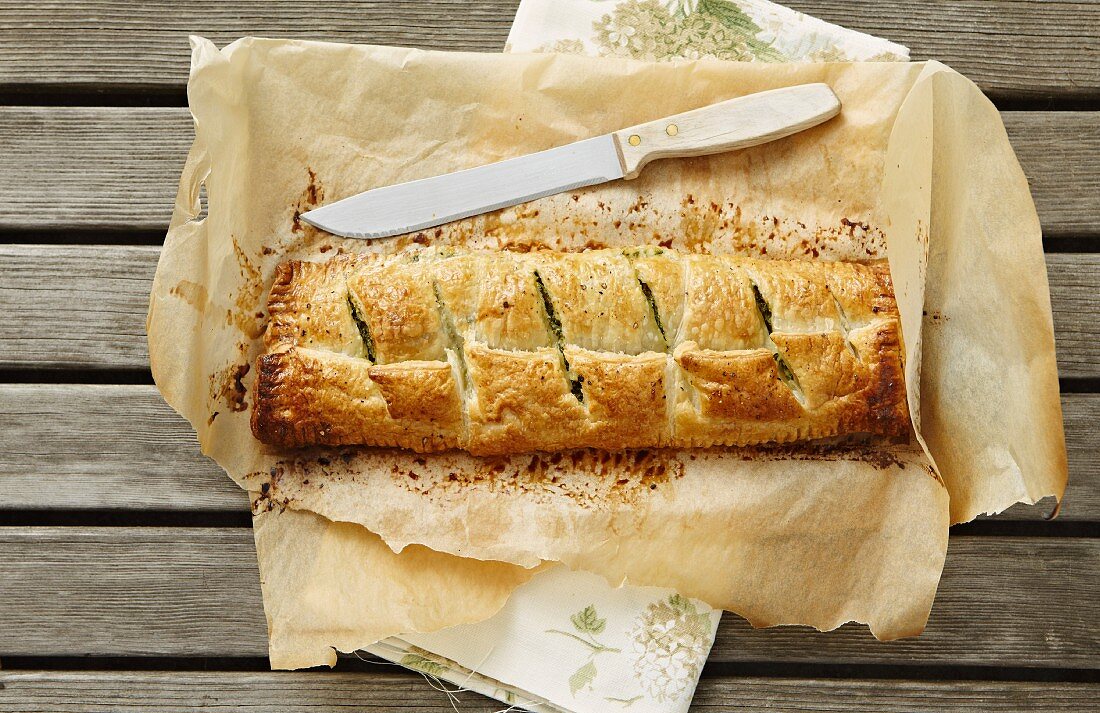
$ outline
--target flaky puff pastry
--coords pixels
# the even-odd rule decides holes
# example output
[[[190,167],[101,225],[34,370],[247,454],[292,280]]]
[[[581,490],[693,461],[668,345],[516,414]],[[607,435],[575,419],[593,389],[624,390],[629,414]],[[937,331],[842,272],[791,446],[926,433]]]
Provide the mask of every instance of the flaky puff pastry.
[[[411,251],[388,257],[341,255],[325,263],[289,262],[280,266],[270,293],[266,351],[258,360],[251,429],[262,442],[283,447],[358,445],[400,447],[423,452],[456,449],[487,455],[593,447],[603,449],[733,446],[785,443],[859,434],[896,438],[909,434],[899,318],[886,265],[770,260],[679,253],[655,247],[571,253],[520,253],[438,249]]]

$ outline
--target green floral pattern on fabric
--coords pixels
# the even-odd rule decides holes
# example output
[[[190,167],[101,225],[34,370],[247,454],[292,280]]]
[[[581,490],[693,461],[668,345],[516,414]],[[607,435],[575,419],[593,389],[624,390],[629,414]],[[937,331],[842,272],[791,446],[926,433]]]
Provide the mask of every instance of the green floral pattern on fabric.
[[[649,606],[635,621],[630,633],[633,648],[635,673],[643,689],[650,697],[659,702],[679,700],[693,689],[707,656],[711,642],[712,626],[708,613],[700,613],[693,602],[679,595],[674,594]]]
[[[399,663],[407,668],[429,675],[438,677],[447,673],[450,667],[447,663],[430,659],[425,656],[414,653],[410,653],[403,656]]]
[[[539,51],[553,53],[583,55],[585,54],[585,47],[583,42],[578,39],[561,39],[547,45],[542,46]]]
[[[876,43],[884,49],[872,53],[856,33],[826,25],[809,17],[808,27],[801,24],[806,19],[777,5],[772,12],[755,0],[616,0],[612,2],[592,1],[601,8],[591,23],[591,34],[579,29],[580,34],[535,46],[532,51],[572,54],[595,54],[651,61],[710,58],[735,61],[764,62],[803,61],[807,62],[908,61],[905,48],[868,37],[867,41]]]
[[[820,62],[849,62],[854,60],[841,48],[836,46],[829,45],[813,51],[804,56],[805,61]],[[873,62],[895,62],[908,61],[905,57],[888,52],[882,52],[863,59],[862,61]]]
[[[707,657],[713,633],[713,625],[709,612],[700,612],[695,603],[676,593],[651,604],[634,620],[628,633],[633,648],[626,654],[632,658],[634,672],[645,695],[659,703],[676,701],[685,697],[692,691]],[[606,631],[607,620],[599,615],[593,604],[569,616],[572,630],[549,629],[545,632],[571,638],[586,647],[580,662],[567,681],[573,697],[584,691],[593,689],[598,670],[595,657],[605,653],[622,654],[622,649],[607,646],[595,638]],[[632,698],[607,698],[603,700],[627,707],[644,697],[640,695]]]
[[[571,693],[575,696],[582,690],[591,689],[598,671],[594,660],[597,655],[605,653],[621,653],[621,649],[608,647],[594,638],[605,630],[607,622],[605,618],[599,617],[594,605],[590,605],[570,616],[574,632],[555,629],[550,629],[545,632],[568,637],[586,646],[588,650],[584,661],[569,678],[568,682]]]
[[[759,37],[763,30],[732,0],[681,0],[666,4],[653,0],[627,0],[616,5],[612,11],[594,24],[594,39],[601,55],[653,61],[680,58],[694,59],[712,57],[725,60],[777,62],[786,61],[787,57]]]
[[[578,631],[597,635],[603,632],[606,626],[606,619],[599,618],[593,605],[590,605],[570,617],[571,622]]]

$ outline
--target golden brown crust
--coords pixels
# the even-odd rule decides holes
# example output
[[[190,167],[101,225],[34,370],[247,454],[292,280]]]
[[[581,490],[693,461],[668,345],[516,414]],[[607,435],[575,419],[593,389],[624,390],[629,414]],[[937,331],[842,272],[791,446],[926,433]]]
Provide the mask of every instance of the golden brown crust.
[[[651,311],[639,286],[629,261],[618,251],[601,250],[585,253],[544,253],[533,256],[535,270],[552,302],[564,343],[590,350],[632,354],[663,350],[664,345]]]
[[[666,446],[670,440],[669,422],[666,416],[667,398],[666,374],[668,361],[665,354],[653,352],[632,356],[587,350],[576,347],[565,347],[564,352],[572,370],[581,381],[587,412],[583,431],[578,441],[581,446],[613,450]]]
[[[752,349],[760,346],[766,337],[766,327],[757,308],[751,282],[740,260],[692,254],[682,260],[686,264],[685,295],[682,322],[676,332],[670,331],[670,339],[676,344],[695,342],[699,348],[726,351]]]
[[[565,254],[546,252],[523,254],[440,249],[383,257],[341,256],[322,264],[291,262],[279,267],[269,298],[268,352],[259,358],[252,425],[257,438],[274,445],[386,445],[425,451],[461,448],[480,455],[589,447],[609,449],[782,443],[862,433],[899,438],[909,433],[899,320],[886,265],[773,261],[726,256],[691,255],[651,248]]]
[[[306,347],[365,357],[364,346],[347,306],[348,293],[346,287],[347,274],[360,262],[356,257],[344,255],[324,263],[292,261],[278,265],[268,301],[269,320],[265,338],[266,347],[270,350],[284,344],[299,344]]]
[[[715,426],[722,427],[722,421],[760,423],[780,423],[803,415],[803,410],[792,391],[780,378],[777,362],[767,349],[720,351],[698,349],[694,343],[687,343],[677,350],[676,361],[687,374],[689,382],[698,394],[698,405],[696,409],[702,425],[711,421]]]
[[[903,346],[899,319],[888,319],[849,333],[849,340],[855,349],[871,367],[868,379],[862,384],[861,395],[864,400],[861,417],[854,427],[865,431],[895,437],[908,435],[911,424],[906,399],[903,360]],[[896,305],[891,312],[896,315]]]
[[[674,342],[683,319],[684,289],[684,264],[677,254],[658,248],[640,248],[625,252],[635,272],[639,288],[651,303],[649,308],[660,321],[658,326],[663,338],[663,347],[666,352]]]
[[[444,362],[420,361],[409,361],[404,363],[372,366],[368,371],[369,378],[378,388],[385,402],[389,418],[400,422],[434,425],[444,434],[458,434],[462,427],[464,406],[449,363]]]
[[[816,410],[834,400],[846,397],[857,391],[869,375],[865,364],[857,359],[853,350],[849,348],[841,332],[822,332],[809,334],[773,334],[772,339],[787,365],[795,376],[806,410]]]
[[[381,261],[361,267],[347,278],[347,290],[356,307],[359,317],[369,331],[373,344],[374,360],[381,365],[414,360],[445,360],[444,336],[436,299],[430,280],[425,279],[423,266],[396,261]]]
[[[425,362],[394,367],[372,365],[364,359],[297,347],[260,355],[256,363],[255,404],[251,420],[252,431],[260,441],[286,447],[299,447],[313,445],[360,445],[368,437],[371,445],[398,447],[425,452],[459,447],[463,418],[460,398],[449,367]],[[391,411],[390,402],[399,406]]]
[[[523,268],[523,257],[501,252],[494,260],[487,260],[479,254],[465,254],[429,263],[443,310],[450,318],[455,331],[465,341],[478,342],[495,349],[532,350],[553,345],[546,328],[542,302],[534,272]]]
[[[585,415],[583,407],[573,395],[558,352],[550,347],[530,351],[512,351],[491,349],[471,343],[464,348],[469,378],[473,386],[468,396],[469,430],[467,450],[478,455],[502,454],[543,450],[562,450],[572,447],[581,431]]]

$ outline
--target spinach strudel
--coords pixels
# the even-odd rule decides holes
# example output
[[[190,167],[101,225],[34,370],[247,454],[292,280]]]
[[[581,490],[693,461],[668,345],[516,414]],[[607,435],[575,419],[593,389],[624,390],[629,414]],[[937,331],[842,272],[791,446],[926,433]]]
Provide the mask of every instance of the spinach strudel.
[[[441,248],[410,251],[387,257],[343,254],[323,263],[292,261],[279,266],[269,295],[265,353],[258,358],[251,426],[258,440],[280,447],[367,445],[405,448],[422,452],[462,449],[481,456],[590,447],[611,450],[660,447],[744,446],[860,435],[896,438],[909,434],[899,317],[886,264],[792,261],[681,253],[661,248],[522,253]]]

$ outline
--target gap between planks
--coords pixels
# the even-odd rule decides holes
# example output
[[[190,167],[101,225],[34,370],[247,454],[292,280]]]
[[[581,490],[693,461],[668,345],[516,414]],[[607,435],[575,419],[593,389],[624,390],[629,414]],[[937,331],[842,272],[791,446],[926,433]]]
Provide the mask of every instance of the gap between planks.
[[[58,713],[97,713],[102,710],[177,713],[209,711],[212,705],[255,713],[334,713],[347,710],[378,711],[404,710],[413,713],[453,711],[447,696],[428,687],[418,674],[383,670],[369,674],[313,671],[302,673],[184,672],[82,672],[16,671],[0,672],[0,713],[36,713],[47,708]],[[735,710],[750,713],[780,710],[795,713],[858,712],[902,713],[914,710],[935,710],[947,713],[984,713],[995,708],[1000,713],[1022,713],[1040,710],[1056,713],[1081,713],[1094,709],[1100,694],[1100,683],[1007,682],[784,678],[731,676],[716,678],[704,677],[695,692],[691,712]],[[471,693],[457,694],[458,709],[464,713],[488,713],[501,710],[502,703]]]
[[[81,235],[96,243],[96,233],[105,235],[111,243],[125,242],[127,232],[136,236],[131,241],[152,239],[167,228],[184,159],[193,139],[190,114],[183,108],[98,108],[0,107],[0,136],[6,136],[0,154],[0,235],[12,242],[34,242],[27,235],[56,235],[47,241],[75,242]],[[1100,238],[1100,112],[1005,112],[1002,117],[1028,179],[1047,238]]]
[[[267,640],[252,533],[248,529],[146,528],[0,528],[0,615],[0,656],[106,656],[265,657]],[[921,637],[877,644],[863,626],[847,625],[824,635],[800,626],[755,631],[737,616],[724,617],[710,660],[715,663],[764,661],[832,664],[961,665],[1072,669],[1100,669],[1100,539],[953,537],[929,626]]]

